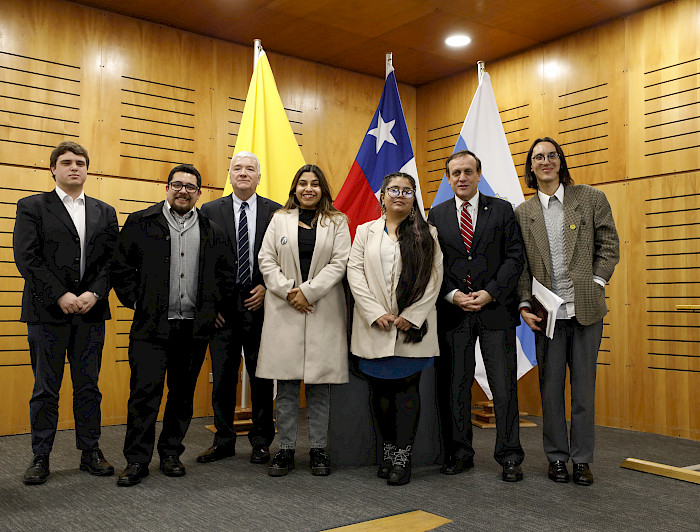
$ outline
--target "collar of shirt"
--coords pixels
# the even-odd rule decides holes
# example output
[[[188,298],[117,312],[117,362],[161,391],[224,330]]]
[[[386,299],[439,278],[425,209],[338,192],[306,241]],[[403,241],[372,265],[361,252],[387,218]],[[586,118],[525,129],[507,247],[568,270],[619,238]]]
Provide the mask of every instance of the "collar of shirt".
[[[471,208],[470,211],[470,215],[476,210],[478,209],[479,195],[478,189],[475,194],[468,202]],[[459,198],[459,197],[455,196],[456,208],[459,214],[465,202]]]
[[[546,210],[549,206],[549,202],[552,197],[538,190],[538,196],[542,205]],[[562,205],[564,200],[564,186],[561,182],[558,188],[553,195],[559,200]]]
[[[179,215],[176,211],[174,211],[166,200],[164,203],[162,211],[168,222],[170,224],[176,229],[182,231],[185,229],[190,227],[194,223],[196,212],[196,207],[194,207],[189,211],[183,215]],[[192,224],[188,223],[192,220]]]
[[[75,200],[64,191],[57,186],[55,190],[57,194],[61,200],[64,204],[73,204],[80,203],[85,204],[85,195],[83,190],[81,193]]]
[[[249,211],[247,212],[253,213],[257,204],[257,195],[255,192],[251,197],[245,200],[248,206]],[[241,206],[244,200],[242,200],[235,195],[235,193],[231,193],[234,211],[238,214],[240,212]]]

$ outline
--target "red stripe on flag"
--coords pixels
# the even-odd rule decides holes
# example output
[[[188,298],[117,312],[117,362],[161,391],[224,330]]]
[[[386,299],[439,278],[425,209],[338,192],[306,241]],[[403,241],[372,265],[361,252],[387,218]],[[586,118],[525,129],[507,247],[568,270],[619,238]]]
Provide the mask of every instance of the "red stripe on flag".
[[[355,233],[357,226],[380,217],[381,213],[380,205],[376,198],[362,169],[355,160],[353,165],[339,193],[334,202],[334,206],[348,216],[351,236],[354,240]]]

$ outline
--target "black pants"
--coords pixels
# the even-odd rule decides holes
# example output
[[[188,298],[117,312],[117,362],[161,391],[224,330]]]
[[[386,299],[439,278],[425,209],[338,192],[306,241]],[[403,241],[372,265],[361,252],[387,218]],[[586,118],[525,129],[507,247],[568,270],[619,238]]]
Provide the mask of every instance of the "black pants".
[[[193,415],[193,397],[199,373],[205,356],[207,341],[192,338],[193,320],[169,320],[170,331],[168,340],[131,340],[129,347],[129,362],[131,370],[130,395],[128,403],[127,427],[124,448],[124,455],[127,461],[146,464],[151,461],[155,440],[155,427],[167,372],[168,393],[163,420],[163,426],[158,443],[158,452],[161,458],[170,455],[180,456],[184,450],[182,443]]]
[[[456,327],[441,334],[441,355],[437,360],[437,392],[439,404],[443,444],[447,455],[462,458],[473,456],[471,410],[471,388],[474,380],[475,366],[475,344],[478,336],[489,385],[492,392],[496,422],[496,440],[494,456],[497,462],[514,461],[519,464],[523,461],[524,453],[519,440],[519,417],[517,393],[517,357],[515,328],[492,330],[483,328],[475,315],[466,315]]]
[[[237,395],[238,374],[242,349],[250,384],[252,418],[253,426],[248,435],[251,445],[270,445],[276,435],[273,417],[273,380],[259,378],[255,377],[262,329],[262,311],[253,312],[246,309],[242,301],[250,296],[249,290],[240,290],[237,303],[237,311],[227,318],[225,326],[217,331],[209,344],[212,363],[213,382],[212,401],[214,413],[214,423],[217,430],[214,441],[215,445],[235,445],[236,435],[234,428],[234,419]]]
[[[396,444],[400,448],[405,448],[414,442],[420,414],[420,402],[419,387],[421,371],[405,378],[395,379],[384,379],[367,376],[370,389],[370,399],[372,412],[377,424],[383,442]]]
[[[35,454],[47,454],[51,452],[57,427],[59,394],[63,378],[66,356],[69,362],[73,389],[73,406],[77,449],[88,450],[97,447],[101,432],[101,394],[98,387],[98,381],[105,335],[105,322],[86,323],[76,315],[71,323],[58,325],[39,323],[28,323],[28,339],[32,369],[35,377],[35,381],[30,404],[30,421],[32,437],[32,449]]]

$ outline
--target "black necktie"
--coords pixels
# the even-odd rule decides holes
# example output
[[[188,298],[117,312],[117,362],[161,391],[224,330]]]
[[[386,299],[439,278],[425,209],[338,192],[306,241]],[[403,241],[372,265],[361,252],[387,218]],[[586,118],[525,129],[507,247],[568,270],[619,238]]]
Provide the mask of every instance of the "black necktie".
[[[243,286],[246,286],[250,284],[250,266],[249,239],[246,209],[248,205],[247,202],[242,202],[240,212],[238,235],[238,283]]]

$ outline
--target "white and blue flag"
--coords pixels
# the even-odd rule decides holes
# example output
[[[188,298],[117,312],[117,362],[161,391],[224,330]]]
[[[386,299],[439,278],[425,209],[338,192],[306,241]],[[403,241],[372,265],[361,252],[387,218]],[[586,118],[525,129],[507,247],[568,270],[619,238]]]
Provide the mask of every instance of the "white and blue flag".
[[[491,83],[489,74],[484,72],[469,109],[453,152],[468,150],[476,154],[482,162],[482,173],[478,188],[481,193],[509,201],[514,208],[525,200],[506,138]],[[536,365],[534,333],[521,319],[521,325],[517,327],[518,379]],[[479,346],[477,342],[475,378],[488,397],[492,399]],[[433,207],[455,196],[444,174],[432,205]]]

